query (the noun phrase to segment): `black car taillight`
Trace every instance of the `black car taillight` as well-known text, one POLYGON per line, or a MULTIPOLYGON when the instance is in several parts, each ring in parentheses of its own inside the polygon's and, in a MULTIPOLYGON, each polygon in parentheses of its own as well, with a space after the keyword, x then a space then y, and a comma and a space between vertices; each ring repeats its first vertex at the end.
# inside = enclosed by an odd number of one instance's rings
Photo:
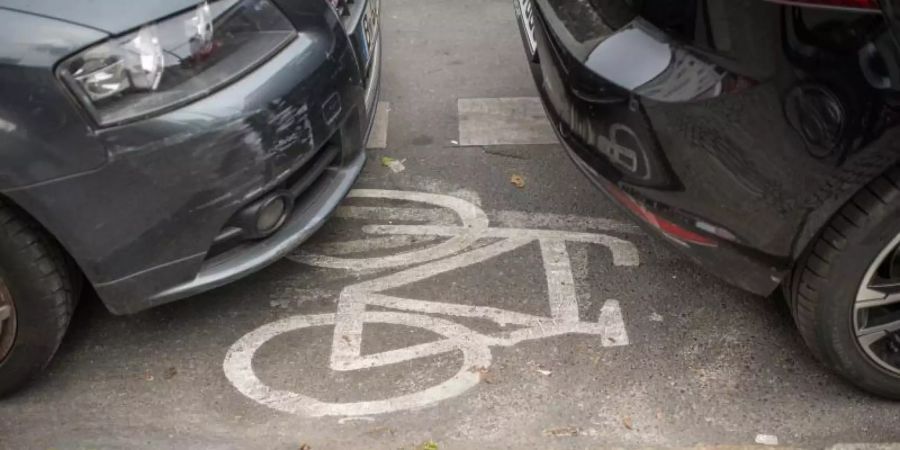
POLYGON ((844 10, 850 10, 856 12, 878 12, 880 8, 877 0, 766 0, 775 3, 793 6, 810 7, 826 8, 844 10))

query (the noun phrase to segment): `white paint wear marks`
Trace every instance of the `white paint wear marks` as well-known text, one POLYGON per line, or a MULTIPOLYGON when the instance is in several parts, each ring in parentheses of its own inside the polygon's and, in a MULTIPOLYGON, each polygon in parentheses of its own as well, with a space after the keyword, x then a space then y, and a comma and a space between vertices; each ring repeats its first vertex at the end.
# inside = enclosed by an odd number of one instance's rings
POLYGON ((755 438, 755 443, 763 445, 772 446, 777 446, 779 443, 778 437, 774 435, 764 434, 757 434, 755 438))
MULTIPOLYGON (((306 416, 367 416, 424 407, 462 394, 480 382, 480 372, 488 368, 492 360, 491 347, 509 347, 525 341, 576 333, 598 335, 603 346, 621 346, 630 343, 618 300, 606 299, 596 323, 580 320, 575 277, 567 246, 569 242, 597 244, 608 249, 614 266, 633 267, 639 265, 639 255, 633 244, 621 238, 603 234, 540 229, 490 227, 486 213, 474 204, 458 198, 430 193, 382 190, 354 190, 349 197, 382 199, 421 203, 432 207, 430 213, 418 208, 392 208, 344 209, 344 217, 383 219, 389 223, 364 225, 362 230, 373 238, 317 247, 318 251, 331 250, 330 255, 301 252, 292 256, 294 260, 315 266, 347 270, 394 269, 398 271, 344 287, 340 294, 336 313, 292 316, 263 326, 245 335, 229 349, 223 365, 226 376, 241 393, 265 406, 284 412, 306 416), (264 344, 279 335, 301 329, 333 325, 330 370, 353 371, 390 365, 455 352, 462 354, 462 365, 457 373, 443 382, 420 391, 379 400, 339 403, 324 402, 301 393, 274 389, 263 383, 252 369, 253 354, 264 344), (485 306, 475 306, 393 296, 383 292, 415 283, 452 271, 483 263, 533 243, 539 245, 546 277, 550 316, 540 316, 485 306), (435 341, 372 354, 362 354, 364 325, 374 323, 391 324, 424 329, 444 337, 435 341), (503 330, 488 334, 477 332, 446 317, 485 319, 500 325, 503 330), (428 247, 398 252, 387 256, 354 258, 347 255, 373 250, 405 247, 413 237, 428 247), (396 218, 423 223, 414 225, 391 225, 396 218), (433 207, 444 208, 453 214, 435 214, 433 207), (368 307, 378 307, 390 311, 369 311, 368 307)), ((626 228, 609 220, 595 224, 609 229, 626 228)))
POLYGON ((341 206, 335 212, 335 217, 350 219, 377 220, 389 223, 397 221, 427 222, 433 224, 453 225, 456 221, 456 215, 451 212, 442 209, 424 208, 391 208, 356 206, 341 206))
POLYGON ((345 255, 370 251, 400 248, 418 244, 433 242, 440 238, 433 236, 383 236, 354 240, 324 243, 311 246, 310 250, 320 253, 336 255, 345 255))
POLYGON ((603 218, 535 212, 508 211, 504 210, 490 213, 488 215, 491 222, 508 227, 516 227, 550 229, 566 229, 584 231, 614 231, 619 233, 636 234, 642 234, 639 226, 633 224, 620 222, 609 219, 603 218))

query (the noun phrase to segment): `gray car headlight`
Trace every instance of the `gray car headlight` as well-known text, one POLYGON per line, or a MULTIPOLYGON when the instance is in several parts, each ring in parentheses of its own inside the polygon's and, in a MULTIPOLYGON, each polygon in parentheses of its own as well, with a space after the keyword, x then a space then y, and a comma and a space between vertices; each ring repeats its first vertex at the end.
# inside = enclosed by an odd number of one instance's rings
POLYGON ((221 0, 202 3, 194 9, 142 27, 137 31, 99 44, 63 61, 58 70, 59 75, 100 126, 109 126, 150 116, 200 98, 238 78, 266 60, 297 36, 293 24, 268 0, 221 0))

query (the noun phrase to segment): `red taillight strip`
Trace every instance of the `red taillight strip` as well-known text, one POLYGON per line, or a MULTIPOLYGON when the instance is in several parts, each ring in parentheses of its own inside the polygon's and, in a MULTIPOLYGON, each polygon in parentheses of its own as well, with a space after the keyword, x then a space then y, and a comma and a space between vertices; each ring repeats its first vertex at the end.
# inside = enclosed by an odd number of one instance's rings
POLYGON ((822 8, 844 10, 859 12, 877 12, 881 9, 877 0, 765 0, 774 3, 792 6, 822 8))
POLYGON ((717 241, 711 238, 689 230, 665 219, 648 210, 629 195, 610 183, 604 183, 609 193, 621 204, 630 210, 641 219, 660 231, 666 236, 683 244, 691 244, 714 247, 717 246, 717 241))

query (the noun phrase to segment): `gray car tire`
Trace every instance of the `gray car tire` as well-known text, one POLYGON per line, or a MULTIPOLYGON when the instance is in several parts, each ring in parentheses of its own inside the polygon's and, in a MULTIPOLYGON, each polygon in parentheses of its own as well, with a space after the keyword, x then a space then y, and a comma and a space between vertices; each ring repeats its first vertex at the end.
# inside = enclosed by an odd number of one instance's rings
POLYGON ((2 324, 5 334, 0 330, 0 338, 5 337, 5 349, 0 349, 0 396, 10 393, 32 378, 46 366, 56 352, 68 326, 73 310, 76 293, 70 266, 59 247, 38 224, 13 206, 7 205, 0 200, 0 286, 6 298, 5 303, 13 306, 6 309, 5 320, 2 324))

